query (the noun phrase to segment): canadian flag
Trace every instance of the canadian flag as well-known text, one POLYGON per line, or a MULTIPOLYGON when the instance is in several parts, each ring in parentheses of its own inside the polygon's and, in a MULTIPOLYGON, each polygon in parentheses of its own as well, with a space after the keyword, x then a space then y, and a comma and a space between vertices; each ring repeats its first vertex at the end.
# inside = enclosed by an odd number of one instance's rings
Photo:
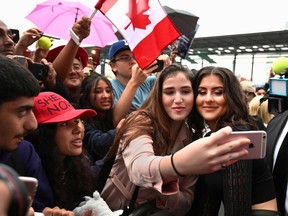
POLYGON ((101 11, 114 25, 126 40, 133 54, 135 59, 141 68, 143 69, 150 65, 161 53, 163 49, 180 36, 180 34, 171 21, 162 7, 158 0, 99 0, 95 6, 95 8, 101 11))

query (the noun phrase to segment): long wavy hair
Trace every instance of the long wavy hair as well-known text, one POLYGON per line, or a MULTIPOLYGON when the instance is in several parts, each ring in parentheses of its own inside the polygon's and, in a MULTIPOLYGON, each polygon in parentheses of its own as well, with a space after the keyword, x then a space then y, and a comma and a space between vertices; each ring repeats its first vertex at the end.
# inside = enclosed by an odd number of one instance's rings
MULTIPOLYGON (((245 94, 241 88, 240 83, 238 79, 233 72, 226 68, 222 67, 217 67, 210 66, 201 68, 196 74, 193 82, 194 100, 194 104, 196 104, 196 99, 198 95, 198 90, 201 80, 205 77, 210 75, 214 75, 218 77, 223 83, 223 88, 224 98, 226 102, 227 108, 226 113, 217 120, 216 125, 216 131, 226 126, 230 126, 236 130, 243 130, 243 128, 237 128, 241 125, 245 125, 249 128, 253 128, 256 129, 257 127, 252 119, 249 114, 249 110, 248 105, 245 94)), ((202 131, 205 126, 203 117, 198 113, 196 105, 193 108, 193 115, 189 119, 188 123, 191 127, 195 129, 195 134, 196 138, 202 137, 202 131)))
POLYGON ((83 81, 81 87, 81 92, 80 101, 79 103, 81 108, 88 109, 93 109, 97 112, 96 116, 92 118, 88 118, 84 120, 87 124, 91 125, 93 128, 98 129, 104 132, 106 132, 109 130, 114 129, 113 120, 113 114, 112 109, 114 96, 113 98, 113 89, 111 84, 109 80, 104 76, 100 74, 92 74, 91 76, 87 76, 83 81), (96 89, 100 80, 102 80, 107 83, 107 84, 111 90, 112 99, 111 97, 112 104, 111 107, 108 111, 104 110, 101 110, 96 107, 93 106, 90 99, 91 90, 96 91, 93 89, 96 89))
POLYGON ((152 137, 153 143, 153 148, 156 155, 163 155, 167 154, 171 146, 168 145, 170 140, 171 126, 172 120, 165 111, 163 104, 162 98, 163 90, 163 84, 166 79, 175 76, 179 73, 183 73, 192 84, 194 75, 188 68, 179 64, 171 64, 161 72, 154 85, 149 95, 143 104, 138 110, 134 111, 128 115, 121 127, 117 132, 115 137, 114 142, 109 151, 107 155, 108 159, 116 155, 118 150, 119 144, 124 135, 128 135, 124 145, 124 150, 130 142, 134 139, 142 135, 148 135, 152 137))
POLYGON ((57 123, 47 124, 39 125, 38 129, 30 134, 27 139, 33 144, 42 161, 43 166, 45 170, 54 193, 56 201, 56 205, 67 210, 72 210, 77 207, 84 196, 92 196, 96 188, 97 175, 90 168, 90 162, 84 149, 79 156, 66 156, 64 160, 60 159, 60 155, 54 138, 56 134, 57 123))

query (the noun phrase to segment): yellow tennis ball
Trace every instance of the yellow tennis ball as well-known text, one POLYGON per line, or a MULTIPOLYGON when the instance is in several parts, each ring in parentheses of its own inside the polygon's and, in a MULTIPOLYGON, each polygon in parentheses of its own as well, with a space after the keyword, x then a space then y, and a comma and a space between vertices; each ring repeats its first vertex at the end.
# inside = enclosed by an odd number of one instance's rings
POLYGON ((49 49, 52 45, 52 43, 50 39, 51 38, 45 37, 44 36, 42 37, 39 39, 38 39, 37 43, 38 47, 39 47, 45 50, 49 50, 49 49))
POLYGON ((272 70, 274 73, 279 75, 285 72, 286 69, 288 69, 288 58, 286 57, 279 57, 275 59, 272 64, 272 70))

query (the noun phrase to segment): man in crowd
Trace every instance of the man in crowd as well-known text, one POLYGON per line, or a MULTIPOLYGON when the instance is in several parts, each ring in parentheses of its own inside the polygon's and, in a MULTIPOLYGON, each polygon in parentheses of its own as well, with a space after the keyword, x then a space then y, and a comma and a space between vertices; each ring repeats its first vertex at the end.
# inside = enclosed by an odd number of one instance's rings
MULTIPOLYGON (((288 180, 288 109, 282 113, 277 115, 272 119, 270 121, 267 127, 267 161, 272 171, 275 185, 276 195, 277 200, 278 210, 284 216, 288 215, 288 192, 287 188, 288 180)), ((269 97, 268 100, 269 103, 269 97)), ((285 99, 288 100, 288 98, 285 99)))
POLYGON ((35 177, 39 182, 37 190, 32 206, 36 212, 42 212, 44 209, 44 214, 60 215, 63 213, 68 213, 65 215, 72 215, 73 213, 56 207, 52 209, 46 207, 54 207, 54 196, 46 175, 42 166, 41 161, 32 144, 24 140, 26 135, 37 127, 37 123, 32 110, 34 103, 34 97, 38 95, 40 87, 38 82, 31 72, 14 61, 5 56, 14 55, 15 50, 14 48, 13 35, 10 34, 10 30, 4 22, 0 20, 0 120, 0 163, 3 163, 15 169, 19 175, 35 177))
MULTIPOLYGON (((124 117, 128 113, 133 111, 139 108, 147 97, 150 91, 154 85, 156 79, 155 75, 151 74, 153 70, 157 69, 157 66, 149 67, 145 69, 141 69, 134 58, 133 54, 129 47, 124 40, 120 40, 114 43, 113 43, 109 50, 110 66, 115 75, 116 79, 111 80, 111 83, 114 90, 115 99, 114 100, 114 104, 116 104, 118 100, 125 100, 125 106, 122 107, 121 113, 124 113, 124 117), (125 95, 121 96, 127 87, 130 91, 125 91, 125 95)), ((168 55, 161 55, 157 58, 164 61, 164 67, 166 67, 171 63, 170 59, 168 55)))
POLYGON ((37 128, 37 123, 32 110, 34 103, 34 96, 38 95, 40 87, 37 81, 31 73, 23 67, 14 61, 9 59, 2 55, 0 55, 0 120, 0 162, 8 165, 14 168, 18 173, 20 175, 30 176, 38 179, 39 183, 38 189, 33 204, 33 208, 37 211, 42 211, 47 206, 53 207, 54 201, 53 194, 48 181, 47 177, 41 164, 41 161, 32 144, 24 140, 27 133, 37 128))

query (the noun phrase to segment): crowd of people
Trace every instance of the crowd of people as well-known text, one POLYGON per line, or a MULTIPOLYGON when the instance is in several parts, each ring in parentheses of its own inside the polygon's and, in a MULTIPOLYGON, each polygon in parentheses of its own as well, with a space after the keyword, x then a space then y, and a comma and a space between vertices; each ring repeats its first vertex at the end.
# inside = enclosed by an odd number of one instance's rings
MULTIPOLYGON (((0 20, 0 182, 1 200, 0 211, 1 215, 34 215, 34 212, 41 212, 45 215, 75 215, 74 209, 80 206, 85 197, 92 197, 96 189, 111 211, 123 210, 123 215, 129 215, 132 211, 142 207, 148 212, 153 208, 153 215, 170 215, 183 216, 188 215, 211 216, 218 215, 222 204, 226 216, 269 215, 287 215, 288 207, 285 203, 286 197, 288 173, 284 164, 288 161, 277 156, 286 153, 284 144, 288 143, 286 136, 288 128, 286 111, 283 118, 268 113, 268 100, 262 100, 269 92, 268 86, 255 88, 250 81, 240 82, 233 72, 227 68, 210 66, 193 71, 165 54, 158 57, 164 63, 163 70, 156 74, 152 72, 158 67, 153 65, 144 69, 140 68, 125 40, 119 40, 112 44, 109 51, 110 66, 116 77, 112 80, 91 70, 84 76, 84 69, 88 66, 88 52, 71 38, 66 45, 47 50, 37 46, 34 52, 27 54, 27 49, 41 37, 41 31, 36 28, 27 29, 16 44, 13 40, 13 35, 4 21, 0 20), (240 159, 249 153, 247 147, 251 141, 245 137, 228 138, 232 131, 247 131, 264 129, 267 133, 267 158, 240 159), (17 177, 28 176, 36 178, 39 182, 36 193, 30 206, 31 197, 27 196, 27 190, 17 177), (46 65, 48 70, 45 80, 38 80, 28 69, 28 64, 37 62, 46 65), (25 62, 21 64, 15 56, 24 56, 25 62), (21 196, 15 196, 15 190, 21 190, 21 196), (280 178, 283 169, 286 177, 280 178)), ((88 17, 84 17, 73 24, 72 29, 81 41, 89 35, 91 22, 88 17)), ((84 210, 81 216, 95 216, 95 207, 84 210)))

